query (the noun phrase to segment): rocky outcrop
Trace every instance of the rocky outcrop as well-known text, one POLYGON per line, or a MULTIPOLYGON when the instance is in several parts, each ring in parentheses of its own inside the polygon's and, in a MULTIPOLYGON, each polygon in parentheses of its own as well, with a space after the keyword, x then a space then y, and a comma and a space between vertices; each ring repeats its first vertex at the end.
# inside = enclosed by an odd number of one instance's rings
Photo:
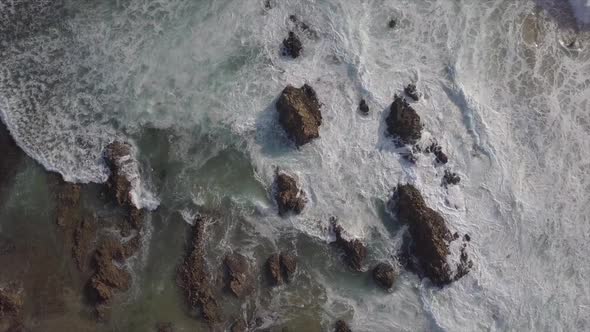
POLYGON ((109 179, 107 184, 119 205, 122 206, 132 206, 131 192, 133 188, 128 172, 128 168, 133 167, 131 164, 135 162, 132 153, 132 149, 129 144, 116 141, 107 146, 105 152, 105 160, 111 172, 109 179))
POLYGON ((234 295, 239 298, 242 298, 250 294, 253 290, 253 282, 248 261, 244 256, 238 253, 233 253, 226 256, 224 260, 226 288, 234 295))
POLYGON ((347 323, 342 320, 338 320, 335 325, 335 332, 351 332, 351 330, 349 327, 347 323))
POLYGON ((417 88, 415 84, 408 84, 404 89, 405 94, 409 97, 413 99, 415 101, 419 101, 420 97, 419 92, 418 94, 417 88))
POLYGON ((332 229, 336 237, 335 243, 344 253, 345 259, 347 263, 353 270, 357 271, 361 271, 364 261, 367 256, 367 248, 361 241, 357 239, 351 240, 347 240, 343 238, 342 233, 344 232, 341 226, 337 224, 335 219, 332 219, 331 223, 332 229))
POLYGON ((387 129, 389 134, 395 137, 403 144, 415 144, 421 137, 422 125, 420 121, 420 117, 414 109, 406 102, 404 98, 396 95, 393 102, 390 107, 390 112, 386 119, 387 129))
POLYGON ((221 319, 221 310, 217 302, 210 284, 209 273, 206 268, 205 255, 205 224, 208 220, 202 217, 198 217, 191 229, 186 255, 183 263, 178 270, 178 283, 184 292, 188 305, 192 308, 199 308, 204 320, 210 324, 220 323, 221 319))
POLYGON ((276 107, 279 114, 279 122, 289 137, 298 147, 308 143, 312 140, 319 137, 319 128, 322 123, 321 107, 315 91, 311 86, 305 84, 300 88, 296 88, 290 85, 283 90, 276 104, 276 107))
POLYGON ((370 110, 365 100, 363 99, 362 99, 359 104, 359 111, 364 115, 368 115, 370 110))
POLYGON ((300 56, 302 51, 303 51, 303 46, 301 41, 293 31, 290 31, 287 38, 283 40, 283 48, 282 52, 284 56, 289 56, 293 58, 296 58, 300 56))
POLYGON ((268 258, 266 266, 271 281, 273 285, 281 285, 286 282, 291 282, 293 275, 296 271, 297 263, 296 257, 288 254, 282 253, 275 253, 268 258))
POLYGON ((375 281, 378 285, 385 289, 389 289, 393 287, 397 274, 394 269, 390 264, 386 263, 379 263, 373 270, 372 274, 375 281))
POLYGON ((111 238, 106 238, 101 244, 96 251, 93 258, 95 273, 91 278, 88 285, 93 294, 92 297, 95 303, 99 319, 106 319, 108 305, 117 291, 125 291, 129 289, 131 281, 131 275, 126 271, 118 267, 115 263, 115 261, 122 263, 124 259, 124 248, 118 240, 111 238))
POLYGON ((442 181, 442 186, 447 187, 450 185, 456 185, 460 183, 460 176, 456 173, 452 172, 448 170, 444 170, 444 175, 442 181))
MULTIPOLYGON (((398 186, 390 202, 390 208, 397 216, 400 222, 409 226, 409 231, 413 241, 413 245, 410 251, 417 259, 422 272, 427 277, 431 279, 434 284, 441 285, 447 284, 459 278, 467 272, 460 274, 455 274, 447 263, 447 258, 450 253, 449 245, 454 239, 444 220, 440 214, 427 206, 420 192, 413 185, 407 184, 398 186)), ((466 264, 469 265, 468 257, 465 257, 466 264)))
POLYGON ((290 212, 297 214, 301 213, 305 206, 306 202, 306 197, 304 192, 298 188, 296 180, 292 177, 284 173, 277 171, 274 185, 275 197, 278 207, 279 215, 284 215, 290 212))

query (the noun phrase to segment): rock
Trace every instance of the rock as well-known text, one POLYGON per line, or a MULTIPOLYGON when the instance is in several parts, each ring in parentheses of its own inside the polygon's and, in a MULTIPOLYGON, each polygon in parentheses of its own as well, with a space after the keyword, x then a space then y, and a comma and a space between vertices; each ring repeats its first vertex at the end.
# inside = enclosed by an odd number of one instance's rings
POLYGON ((129 289, 131 280, 131 275, 126 271, 116 266, 114 261, 122 262, 124 259, 124 249, 120 242, 112 238, 107 238, 101 244, 96 251, 93 258, 95 267, 95 273, 91 278, 89 283, 90 289, 94 291, 96 305, 106 304, 110 302, 116 291, 125 291, 129 289))
POLYGON ((388 27, 391 29, 394 29, 397 25, 397 21, 395 19, 391 19, 388 23, 388 27))
POLYGON ((434 142, 432 144, 425 149, 425 153, 433 153, 436 157, 435 161, 440 164, 445 164, 448 162, 448 158, 446 154, 442 151, 442 147, 439 146, 438 143, 434 142))
POLYGON ((464 237, 464 241, 469 242, 470 242, 471 238, 468 234, 465 234, 464 237))
POLYGON ((445 170, 444 175, 442 180, 442 184, 445 188, 446 187, 449 185, 458 185, 456 184, 460 183, 460 176, 455 173, 448 170, 445 170))
POLYGON ((293 275, 296 271, 297 264, 296 257, 288 254, 280 253, 282 254, 274 254, 269 257, 267 261, 267 269, 271 280, 273 285, 280 285, 291 280, 293 275))
POLYGON ((198 217, 191 229, 189 242, 183 264, 178 268, 178 284, 184 291, 188 305, 192 308, 197 307, 201 309, 201 314, 206 322, 213 324, 221 322, 221 310, 212 291, 209 278, 210 275, 206 269, 205 254, 205 224, 208 220, 202 217, 198 217))
POLYGON ((295 33, 292 31, 290 31, 287 38, 283 40, 283 50, 282 52, 284 56, 289 56, 293 58, 296 58, 300 56, 303 49, 303 47, 302 43, 295 33))
POLYGON ((321 106, 315 92, 311 86, 305 84, 300 88, 296 88, 290 85, 283 90, 276 104, 276 107, 279 114, 279 122, 291 140, 293 140, 298 147, 308 143, 312 140, 319 137, 319 128, 322 123, 322 117, 320 109, 321 106))
POLYGON ((19 147, 18 147, 8 131, 5 127, 1 119, 0 122, 0 155, 2 156, 0 159, 0 197, 2 197, 2 192, 4 191, 4 187, 10 183, 16 174, 21 161, 23 157, 23 153, 19 147))
POLYGON ((335 332, 351 332, 351 330, 349 327, 347 323, 342 320, 338 320, 335 325, 335 332))
POLYGON ((284 173, 277 172, 275 180, 275 199, 278 205, 279 215, 284 215, 289 212, 293 212, 297 214, 301 213, 306 203, 306 197, 304 192, 298 188, 298 186, 294 178, 284 173))
POLYGON ((289 15, 289 20, 294 23, 295 27, 301 31, 307 34, 310 38, 314 39, 318 39, 318 35, 316 31, 312 29, 309 25, 302 21, 295 15, 289 15))
POLYGON ((397 275, 394 269, 390 264, 384 263, 379 263, 373 270, 373 277, 377 284, 384 288, 384 289, 388 289, 392 288, 397 275))
POLYGON ((420 97, 418 92, 417 91, 416 85, 412 84, 408 84, 408 85, 404 90, 405 94, 409 97, 413 99, 415 101, 419 101, 420 97))
POLYGON ((174 332, 174 327, 172 323, 170 322, 158 322, 155 327, 157 332, 174 332))
POLYGON ((274 6, 274 1, 268 0, 264 0, 264 8, 265 10, 269 10, 273 8, 274 6))
POLYGON ((131 191, 133 190, 131 181, 127 172, 129 168, 134 166, 130 164, 135 162, 132 152, 131 146, 129 144, 116 141, 107 146, 105 152, 105 160, 111 172, 109 179, 107 184, 120 206, 132 206, 131 191))
POLYGON ((398 186, 390 202, 390 207, 397 216, 401 223, 409 225, 409 231, 414 243, 411 250, 412 254, 416 257, 422 270, 426 277, 430 278, 434 284, 441 285, 447 284, 455 280, 453 273, 446 261, 447 257, 450 253, 449 244, 453 239, 453 235, 448 229, 444 220, 440 214, 427 206, 420 192, 413 185, 407 184, 398 186))
POLYGON ((248 331, 246 322, 242 319, 239 319, 233 324, 231 328, 231 332, 246 332, 248 331))
POLYGON ((421 138, 421 134, 422 126, 420 122, 420 117, 417 113, 405 100, 405 99, 396 95, 393 102, 390 107, 390 113, 386 119, 386 122, 389 134, 397 137, 402 144, 413 144, 421 138))
POLYGON ((361 271, 362 267, 364 261, 367 256, 367 248, 362 242, 357 239, 351 240, 347 240, 342 237, 343 230, 341 226, 336 223, 335 219, 332 219, 332 229, 335 234, 336 238, 335 244, 343 250, 345 255, 345 259, 348 264, 353 270, 357 271, 361 271))
POLYGON ((248 262, 246 258, 242 255, 237 253, 233 253, 226 256, 224 260, 225 270, 226 287, 238 298, 242 298, 250 294, 253 290, 253 283, 248 262))
POLYGON ((369 109, 368 105, 367 105, 365 100, 363 98, 360 102, 359 107, 360 112, 364 115, 368 115, 370 110, 369 109))

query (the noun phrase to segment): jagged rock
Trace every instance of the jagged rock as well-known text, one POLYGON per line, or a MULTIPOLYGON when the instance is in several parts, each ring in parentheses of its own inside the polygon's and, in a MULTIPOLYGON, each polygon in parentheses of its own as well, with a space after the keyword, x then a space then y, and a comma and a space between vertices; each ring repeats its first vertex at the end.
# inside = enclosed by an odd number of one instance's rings
POLYGON ((367 256, 367 248, 362 242, 357 239, 351 240, 347 240, 342 237, 343 230, 341 226, 336 223, 335 219, 332 219, 332 229, 335 234, 336 238, 335 244, 344 251, 346 261, 351 268, 356 271, 361 271, 362 267, 364 261, 367 256))
POLYGON ((277 172, 275 183, 275 197, 278 207, 279 215, 284 215, 289 212, 293 212, 297 214, 301 213, 306 203, 306 197, 304 192, 298 188, 298 186, 294 178, 284 173, 277 172))
POLYGON ((440 164, 445 164, 448 162, 448 158, 446 154, 442 151, 442 147, 437 144, 439 143, 433 142, 432 144, 425 149, 425 153, 433 153, 436 157, 435 161, 440 164))
POLYGON ((396 95, 393 102, 390 107, 390 113, 386 119, 387 128, 390 135, 397 137, 402 144, 413 144, 421 138, 421 134, 422 126, 420 122, 420 117, 417 113, 405 100, 405 99, 396 95))
POLYGON ((242 298, 250 294, 253 290, 253 284, 252 277, 249 271, 249 265, 247 259, 242 255, 237 253, 233 253, 226 256, 224 260, 225 270, 226 287, 238 298, 242 298))
POLYGON ((174 332, 174 327, 172 323, 170 322, 161 322, 156 324, 156 331, 159 332, 174 332))
POLYGON ((347 323, 342 320, 338 320, 335 325, 335 332, 351 332, 351 330, 349 327, 347 323))
POLYGON ((420 97, 415 84, 408 84, 408 86, 406 86, 404 90, 405 94, 411 98, 415 101, 419 101, 420 97))
POLYGON ((296 58, 300 56, 303 49, 303 46, 301 41, 293 31, 290 31, 287 38, 283 40, 283 55, 285 56, 289 56, 293 58, 296 58))
POLYGON ((453 240, 453 236, 447 227, 445 221, 439 213, 428 207, 419 191, 413 185, 407 184, 398 186, 390 202, 390 207, 397 216, 401 223, 409 225, 409 230, 414 243, 411 250, 412 254, 417 258, 423 273, 437 285, 442 285, 447 284, 461 277, 454 275, 446 260, 450 253, 449 244, 453 240))
POLYGON ((319 137, 319 128, 322 123, 321 106, 315 92, 311 86, 305 84, 300 89, 289 85, 283 90, 276 104, 276 107, 279 114, 279 122, 291 140, 293 140, 298 147, 308 143, 312 140, 319 137))
POLYGON ((365 100, 363 98, 360 102, 359 107, 360 112, 364 115, 368 115, 369 111, 370 111, 368 105, 367 105, 365 100))
POLYGON ((296 257, 288 254, 280 253, 282 254, 274 254, 269 257, 267 261, 267 269, 271 280, 274 285, 280 285, 291 280, 294 273, 295 273, 297 265, 296 257))
POLYGON ((442 184, 445 188, 446 187, 449 185, 457 185, 459 182, 460 184, 460 179, 459 175, 456 174, 458 173, 450 172, 449 170, 445 170, 444 175, 442 180, 442 184))
POLYGON ((390 264, 384 263, 379 263, 373 270, 373 277, 377 284, 386 289, 392 288, 397 275, 394 269, 390 264))
POLYGON ((221 310, 216 300, 210 285, 209 274, 206 268, 205 255, 205 227, 206 219, 202 217, 198 217, 191 229, 191 235, 183 264, 178 268, 178 281, 179 285, 184 291, 188 305, 192 308, 197 307, 201 309, 201 313, 205 321, 212 325, 221 321, 221 310))

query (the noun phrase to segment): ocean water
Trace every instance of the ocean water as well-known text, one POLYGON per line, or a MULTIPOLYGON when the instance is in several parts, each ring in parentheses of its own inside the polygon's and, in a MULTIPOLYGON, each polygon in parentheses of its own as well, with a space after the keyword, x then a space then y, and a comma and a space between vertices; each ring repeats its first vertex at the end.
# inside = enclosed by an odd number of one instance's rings
MULTIPOLYGON (((560 17, 545 8, 546 1, 523 0, 457 1, 444 0, 304 1, 270 1, 275 6, 267 11, 259 0, 131 1, 0 1, 0 116, 21 148, 47 169, 61 173, 67 181, 104 182, 109 174, 101 158, 104 147, 116 138, 136 144, 142 187, 139 197, 150 198, 141 206, 161 207, 163 224, 188 222, 202 208, 226 211, 216 235, 211 264, 225 252, 237 248, 261 263, 275 249, 295 250, 301 258, 303 270, 294 286, 269 296, 260 290, 246 309, 268 317, 267 326, 289 325, 314 330, 327 329, 338 318, 345 317, 355 331, 440 330, 447 331, 582 331, 590 329, 589 243, 590 233, 590 35, 586 28, 590 11, 586 1, 552 1, 560 17), (465 278, 440 290, 404 271, 391 294, 375 289, 366 276, 349 272, 326 244, 333 238, 327 230, 329 217, 336 216, 351 238, 359 238, 369 245, 370 263, 383 259, 396 264, 395 255, 401 244, 403 228, 384 211, 391 190, 399 183, 412 182, 422 191, 428 203, 444 216, 452 230, 472 237, 468 250, 475 266, 465 278), (414 81, 424 97, 414 105, 425 125, 422 145, 435 138, 451 158, 447 166, 436 166, 431 156, 420 156, 415 166, 407 163, 385 133, 384 120, 393 96, 414 81), (324 106, 321 138, 297 150, 279 127, 273 101, 287 84, 312 84, 324 106), (269 193, 276 167, 296 175, 310 200, 302 215, 279 219, 269 193), (280 56, 279 45, 293 27, 288 15, 295 15, 316 33, 298 32, 304 43, 303 57, 294 60, 280 56), (461 184, 447 189, 440 185, 445 168, 461 174, 461 184), (357 110, 359 100, 365 97, 372 113, 364 118, 357 110), (576 22, 577 29, 563 28, 562 21, 576 22), (395 30, 387 27, 390 18, 398 21, 395 30)), ((173 271, 173 262, 157 256, 174 257, 161 242, 150 245, 148 269, 173 271)), ((160 308, 137 294, 138 307, 129 306, 137 323, 160 308)), ((142 280, 150 297, 173 287, 148 273, 142 280)), ((171 242, 177 233, 165 233, 171 242)))

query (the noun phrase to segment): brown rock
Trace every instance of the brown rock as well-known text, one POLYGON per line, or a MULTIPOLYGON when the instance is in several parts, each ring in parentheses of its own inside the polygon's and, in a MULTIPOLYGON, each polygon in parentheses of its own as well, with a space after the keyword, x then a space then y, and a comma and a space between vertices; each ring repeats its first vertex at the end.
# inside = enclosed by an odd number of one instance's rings
POLYGON ((296 257, 284 253, 279 254, 274 254, 269 257, 267 261, 267 268, 271 281, 273 285, 280 285, 291 280, 293 275, 296 271, 297 263, 296 257))
POLYGON ((445 260, 449 254, 449 243, 453 240, 453 236, 447 227, 445 222, 441 215, 427 206, 420 192, 412 185, 407 184, 405 185, 399 185, 390 203, 392 210, 398 217, 401 222, 409 225, 409 230, 414 242, 412 253, 417 258, 422 269, 425 275, 431 279, 436 285, 442 285, 447 284, 455 280, 453 273, 445 260))
POLYGON ((311 86, 306 84, 300 88, 296 88, 290 85, 283 90, 276 104, 276 107, 279 114, 279 122, 289 137, 298 147, 308 143, 312 140, 319 137, 319 128, 322 122, 322 118, 319 101, 315 92, 311 86))
POLYGON ((384 263, 380 263, 373 269, 373 277, 377 284, 386 289, 392 288, 397 275, 394 269, 390 264, 384 263))
POLYGON ((226 256, 224 260, 225 270, 226 286, 236 297, 241 298, 250 294, 253 290, 253 285, 252 276, 250 275, 248 262, 246 258, 240 254, 236 253, 233 253, 226 256))
POLYGON ((210 285, 209 274, 206 268, 205 255, 205 224, 208 220, 202 217, 198 217, 191 229, 190 237, 184 262, 178 269, 178 281, 179 285, 184 291, 188 305, 192 308, 197 307, 201 309, 201 314, 206 322, 213 324, 221 322, 221 311, 214 296, 210 285))
POLYGON ((280 173, 278 172, 275 179, 275 199, 276 199, 279 211, 279 215, 284 215, 289 212, 293 212, 297 214, 301 213, 306 203, 306 197, 304 192, 298 188, 297 183, 294 178, 284 173, 280 173))
POLYGON ((132 155, 132 150, 130 144, 115 141, 107 146, 105 152, 105 160, 111 172, 109 179, 107 184, 120 206, 131 206, 132 204, 130 194, 132 187, 131 181, 125 173, 125 167, 134 162, 134 158, 132 155))
POLYGON ((338 320, 335 325, 335 332, 351 332, 351 330, 349 327, 347 323, 342 320, 338 320))
POLYGON ((131 280, 130 274, 126 271, 121 269, 114 264, 114 261, 123 261, 124 257, 124 250, 120 242, 111 238, 107 238, 101 244, 94 254, 95 273, 90 280, 89 285, 95 296, 97 305, 105 304, 109 302, 117 291, 125 291, 129 288, 131 280))
POLYGON ((357 239, 351 240, 347 240, 342 237, 343 230, 341 226, 337 224, 335 218, 332 221, 332 229, 336 236, 336 240, 335 244, 343 250, 345 255, 345 259, 351 268, 356 271, 361 271, 362 267, 364 261, 367 256, 367 249, 365 245, 357 239))
POLYGON ((413 144, 421 138, 421 134, 422 126, 420 121, 420 117, 414 109, 406 102, 404 98, 396 95, 393 102, 390 107, 390 113, 386 119, 386 122, 389 134, 397 137, 402 144, 413 144))

